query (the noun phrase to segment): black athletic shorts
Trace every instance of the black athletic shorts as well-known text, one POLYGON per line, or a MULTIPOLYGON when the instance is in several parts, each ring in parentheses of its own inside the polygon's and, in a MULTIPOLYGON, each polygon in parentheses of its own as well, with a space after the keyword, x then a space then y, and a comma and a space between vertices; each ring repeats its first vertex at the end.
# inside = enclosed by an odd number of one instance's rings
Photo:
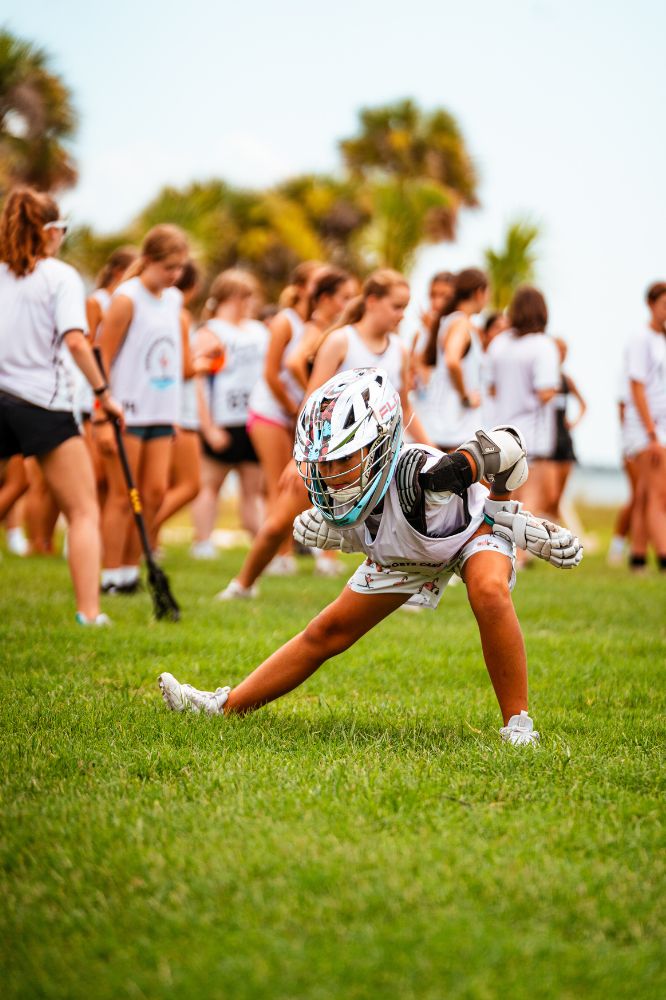
POLYGON ((245 426, 240 426, 223 428, 231 437, 231 441, 228 447, 222 451, 218 451, 211 448, 202 434, 201 438, 204 452, 208 457, 225 464, 237 464, 245 462, 257 463, 258 459, 245 426))
POLYGON ((24 457, 45 455, 70 438, 79 435, 79 430, 72 412, 49 410, 10 395, 0 390, 0 459, 8 458, 21 453, 24 457))

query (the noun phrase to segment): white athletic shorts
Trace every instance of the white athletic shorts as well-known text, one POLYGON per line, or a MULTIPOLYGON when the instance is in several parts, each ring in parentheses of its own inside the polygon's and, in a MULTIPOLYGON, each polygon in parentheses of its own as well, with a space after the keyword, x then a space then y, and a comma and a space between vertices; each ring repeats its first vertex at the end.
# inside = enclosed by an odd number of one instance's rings
POLYGON ((411 563, 403 570, 398 567, 385 568, 367 558, 358 568, 349 580, 348 585, 353 591, 361 594, 376 593, 392 593, 412 595, 406 603, 413 606, 419 606, 436 609, 445 588, 454 574, 462 578, 462 569, 469 558, 478 552, 487 551, 497 552, 507 556, 511 565, 509 587, 512 591, 516 582, 515 561, 515 547, 504 539, 491 534, 483 534, 475 537, 465 544, 453 562, 439 570, 434 575, 417 571, 411 563))

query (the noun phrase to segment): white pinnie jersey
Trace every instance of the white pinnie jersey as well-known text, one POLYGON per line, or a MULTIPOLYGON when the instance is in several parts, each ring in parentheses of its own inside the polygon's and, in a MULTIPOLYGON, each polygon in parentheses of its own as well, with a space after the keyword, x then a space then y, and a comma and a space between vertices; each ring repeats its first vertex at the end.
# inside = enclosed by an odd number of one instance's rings
POLYGON ((630 456, 648 448, 649 440, 647 430, 635 405, 631 388, 632 381, 643 384, 650 417, 654 423, 658 441, 661 445, 666 446, 666 334, 655 331, 647 325, 638 335, 631 340, 626 350, 625 361, 627 378, 629 383, 625 410, 624 433, 625 452, 630 456))
MULTIPOLYGON (((452 381, 445 359, 445 345, 448 332, 456 320, 468 318, 459 310, 443 318, 439 328, 435 368, 431 376, 430 389, 430 418, 428 430, 433 439, 439 444, 449 447, 457 446, 470 437, 479 426, 480 410, 463 406, 460 396, 452 381)), ((470 321, 470 347, 461 361, 463 383, 467 392, 481 392, 481 361, 482 353, 477 334, 470 321)))
POLYGON ((489 385, 494 386, 494 420, 519 427, 525 440, 528 458, 550 458, 555 448, 556 428, 553 400, 543 405, 538 395, 539 390, 553 389, 558 390, 560 386, 560 363, 558 349, 553 339, 541 332, 519 336, 510 330, 501 333, 493 340, 487 352, 489 385))
POLYGON ((264 324, 257 321, 247 320, 238 326, 219 319, 210 319, 206 325, 218 338, 224 349, 224 366, 218 373, 206 380, 208 389, 209 406, 213 422, 219 427, 236 427, 245 425, 248 417, 248 408, 251 391, 261 377, 268 340, 268 331, 264 324))
POLYGON ((385 370, 392 385, 397 391, 401 390, 403 381, 404 351, 399 337, 395 334, 388 334, 388 344, 384 351, 378 354, 370 350, 361 338, 354 326, 348 325, 342 329, 347 338, 347 352, 337 371, 344 371, 357 368, 380 367, 385 370))
MULTIPOLYGON (((304 389, 286 367, 286 363, 299 344, 305 328, 304 322, 294 309, 288 308, 279 313, 288 319, 291 327, 291 336, 282 357, 279 378, 288 393, 296 403, 300 403, 304 395, 304 389)), ((293 419, 290 415, 286 413, 270 389, 263 374, 256 382, 252 391, 249 403, 249 410, 253 413, 286 427, 291 427, 293 419)))
MULTIPOLYGON (((489 491, 479 483, 472 484, 466 492, 467 510, 464 499, 455 494, 426 491, 426 522, 428 535, 424 536, 411 526, 403 514, 394 477, 384 498, 383 510, 380 516, 370 515, 367 521, 357 527, 343 529, 346 536, 352 535, 357 549, 364 552, 374 563, 386 568, 403 569, 407 572, 422 572, 427 576, 454 562, 461 549, 483 523, 483 507, 489 491)), ((427 472, 442 459, 443 453, 436 449, 421 445, 408 445, 402 452, 413 449, 427 452, 429 456, 421 471, 427 472)))
MULTIPOLYGON (((188 379, 183 379, 181 390, 181 411, 178 426, 185 430, 189 430, 194 431, 198 430, 200 425, 198 411, 196 387, 196 378, 192 377, 188 379)), ((196 334, 196 328, 193 323, 189 331, 190 355, 192 355, 194 347, 196 334)))
POLYGON ((39 260, 31 273, 19 278, 5 263, 0 263, 0 389, 26 401, 50 410, 72 411, 73 405, 71 380, 68 368, 71 358, 63 343, 63 336, 71 330, 87 331, 84 286, 77 272, 66 263, 50 257, 39 260))
POLYGON ((133 316, 124 341, 112 365, 110 379, 112 394, 123 406, 127 426, 177 424, 180 415, 182 378, 182 347, 180 317, 183 293, 172 287, 164 289, 159 297, 149 293, 138 276, 120 284, 113 296, 125 296, 133 302, 133 316))

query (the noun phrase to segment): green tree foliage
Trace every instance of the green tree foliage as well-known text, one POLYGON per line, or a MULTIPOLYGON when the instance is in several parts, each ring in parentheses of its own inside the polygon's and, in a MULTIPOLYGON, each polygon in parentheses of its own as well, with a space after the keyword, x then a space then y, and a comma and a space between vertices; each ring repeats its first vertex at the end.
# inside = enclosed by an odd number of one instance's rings
POLYGON ((77 179, 77 171, 66 143, 74 134, 77 122, 70 91, 59 77, 49 69, 49 57, 42 49, 19 39, 6 30, 0 30, 0 196, 13 184, 24 183, 42 190, 55 191, 71 186, 77 179))
POLYGON ((527 220, 517 220, 508 226, 503 247, 498 252, 489 248, 485 252, 485 266, 490 279, 492 307, 501 311, 507 308, 516 289, 519 285, 533 281, 536 259, 535 244, 540 234, 538 225, 527 220))
POLYGON ((294 266, 304 259, 320 259, 362 274, 380 264, 406 269, 417 246, 425 239, 452 239, 459 205, 477 205, 475 172, 458 125, 448 111, 421 112, 411 100, 386 107, 361 110, 358 135, 340 142, 345 167, 341 176, 305 175, 289 178, 267 190, 242 190, 215 179, 181 188, 165 187, 124 231, 100 239, 98 245, 89 229, 72 234, 67 257, 88 274, 95 273, 112 246, 129 243, 139 244, 148 228, 163 221, 178 224, 188 233, 196 260, 202 265, 206 278, 231 265, 247 266, 260 277, 270 298, 276 297, 294 266))

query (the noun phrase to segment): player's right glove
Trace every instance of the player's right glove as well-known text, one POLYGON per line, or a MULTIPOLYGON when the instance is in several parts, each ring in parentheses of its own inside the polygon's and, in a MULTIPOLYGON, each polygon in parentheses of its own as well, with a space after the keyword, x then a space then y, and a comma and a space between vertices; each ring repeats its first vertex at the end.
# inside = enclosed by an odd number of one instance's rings
POLYGON ((559 568, 568 569, 577 567, 582 560, 584 551, 579 539, 567 529, 544 519, 537 518, 528 511, 522 509, 520 503, 513 501, 499 501, 485 500, 484 511, 487 518, 492 524, 492 533, 544 560, 559 568))
POLYGON ((327 550, 336 549, 346 552, 356 551, 352 537, 346 538, 345 533, 338 530, 326 522, 320 512, 313 507, 298 515, 293 522, 293 538, 303 546, 327 550))

